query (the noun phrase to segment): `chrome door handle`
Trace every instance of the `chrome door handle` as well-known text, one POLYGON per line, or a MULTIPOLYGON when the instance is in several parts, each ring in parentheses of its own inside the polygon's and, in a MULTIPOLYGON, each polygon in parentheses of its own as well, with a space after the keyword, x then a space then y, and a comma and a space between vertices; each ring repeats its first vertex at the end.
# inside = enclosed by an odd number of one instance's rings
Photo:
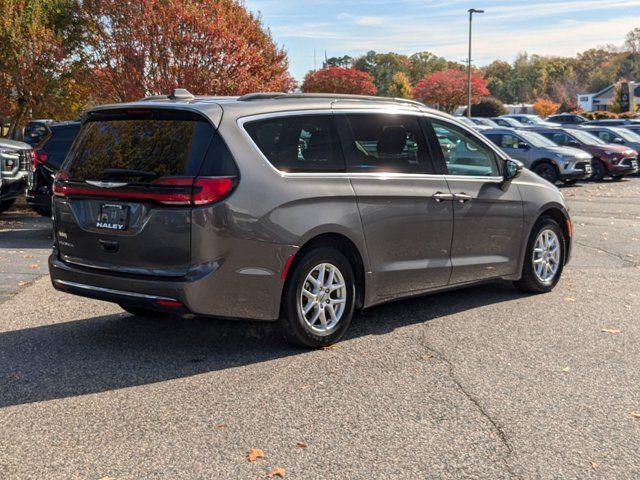
POLYGON ((452 195, 454 196, 453 197, 453 198, 461 203, 464 203, 468 201, 472 200, 472 199, 471 195, 469 195, 463 192, 452 195))
POLYGON ((431 197, 435 199, 435 201, 439 203, 446 200, 452 200, 454 199, 454 195, 450 193, 437 192, 431 197))

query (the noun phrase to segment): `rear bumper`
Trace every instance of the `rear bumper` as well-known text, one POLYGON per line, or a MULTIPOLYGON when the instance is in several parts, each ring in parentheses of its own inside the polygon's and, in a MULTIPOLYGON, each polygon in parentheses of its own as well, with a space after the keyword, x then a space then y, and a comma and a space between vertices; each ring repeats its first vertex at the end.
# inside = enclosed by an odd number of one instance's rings
POLYGON ((282 283, 279 278, 270 278, 263 276, 245 278, 241 289, 224 271, 224 262, 215 262, 195 269, 183 277, 156 277, 122 274, 74 265, 60 260, 56 249, 49 258, 49 270, 53 287, 58 290, 81 296, 129 306, 176 313, 228 318, 243 318, 255 320, 275 320, 279 317, 280 298, 282 283))

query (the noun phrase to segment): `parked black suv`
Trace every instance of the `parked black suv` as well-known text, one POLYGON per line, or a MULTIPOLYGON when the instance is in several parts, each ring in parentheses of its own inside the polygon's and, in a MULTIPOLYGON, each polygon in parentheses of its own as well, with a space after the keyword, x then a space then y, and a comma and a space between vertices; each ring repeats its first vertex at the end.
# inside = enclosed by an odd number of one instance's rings
POLYGON ((49 135, 37 145, 34 150, 33 161, 28 178, 27 203, 39 214, 45 216, 51 216, 51 201, 53 177, 59 169, 80 129, 80 122, 73 121, 48 125, 49 135))

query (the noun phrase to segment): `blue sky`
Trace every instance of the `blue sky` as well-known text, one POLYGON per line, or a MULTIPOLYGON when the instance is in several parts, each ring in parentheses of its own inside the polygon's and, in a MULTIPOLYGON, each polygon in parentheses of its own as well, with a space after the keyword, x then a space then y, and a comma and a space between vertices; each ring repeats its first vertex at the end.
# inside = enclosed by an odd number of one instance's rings
POLYGON ((320 68, 325 49, 328 56, 360 55, 371 49, 381 52, 393 51, 407 54, 427 50, 454 61, 465 61, 467 54, 468 16, 466 12, 470 8, 484 9, 487 13, 474 17, 474 64, 485 65, 498 58, 510 61, 520 52, 562 55, 572 55, 592 47, 608 44, 622 45, 627 32, 640 25, 640 0, 570 0, 566 1, 534 0, 401 0, 391 1, 373 0, 367 1, 345 0, 296 1, 288 0, 245 0, 249 10, 261 14, 264 24, 270 28, 276 42, 288 51, 291 74, 300 81, 314 65, 314 48, 317 52, 317 61, 320 68))

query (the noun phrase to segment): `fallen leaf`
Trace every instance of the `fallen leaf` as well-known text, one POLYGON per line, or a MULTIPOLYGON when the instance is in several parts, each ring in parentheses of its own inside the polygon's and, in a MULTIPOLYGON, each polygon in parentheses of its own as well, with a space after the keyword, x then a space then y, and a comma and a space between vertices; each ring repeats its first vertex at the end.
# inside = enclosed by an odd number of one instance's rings
POLYGON ((621 333, 621 331, 620 329, 610 328, 602 328, 601 331, 605 333, 616 334, 621 333))
POLYGON ((640 418, 640 411, 632 411, 628 414, 631 416, 635 418, 640 418))
POLYGON ((35 269, 39 268, 39 265, 37 264, 33 264, 29 265, 30 270, 31 269, 35 269))
POLYGON ((276 467, 266 474, 268 478, 273 478, 276 476, 283 478, 285 477, 285 469, 281 467, 276 467))
POLYGON ((593 461, 592 460, 591 465, 594 470, 598 468, 600 464, 600 462, 597 462, 593 461))
POLYGON ((334 350, 336 348, 336 344, 332 344, 324 347, 321 348, 324 350, 334 350))
POLYGON ((570 367, 566 367, 561 370, 564 372, 570 372, 571 368, 570 370, 570 367))
POLYGON ((216 427, 217 429, 221 429, 226 428, 226 424, 217 424, 216 427))
POLYGON ((31 259, 35 257, 32 255, 24 255, 23 258, 26 259, 31 259))
POLYGON ((18 284, 19 288, 20 287, 27 285, 29 283, 26 281, 19 281, 18 284))
POLYGON ((575 302, 576 300, 575 298, 571 297, 566 297, 565 296, 564 301, 569 302, 575 302))
POLYGON ((261 449, 251 448, 247 454, 247 457, 248 461, 253 462, 261 458, 266 458, 264 453, 261 449))
POLYGON ((308 445, 306 443, 302 442, 297 442, 296 445, 299 448, 304 449, 308 448, 308 445))

